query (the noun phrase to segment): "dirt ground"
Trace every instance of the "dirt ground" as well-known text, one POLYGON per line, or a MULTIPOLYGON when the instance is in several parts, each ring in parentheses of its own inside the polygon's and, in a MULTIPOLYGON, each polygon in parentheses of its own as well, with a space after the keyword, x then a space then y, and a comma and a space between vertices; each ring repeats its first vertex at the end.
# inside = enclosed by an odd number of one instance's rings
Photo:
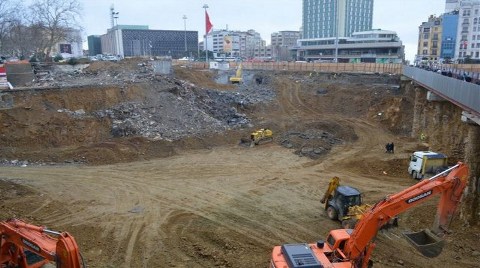
MULTIPOLYGON (((271 84, 277 95, 275 102, 243 110, 253 119, 253 127, 268 126, 275 132, 275 142, 251 148, 239 147, 238 140, 248 131, 234 130, 209 136, 194 137, 171 143, 146 141, 139 138, 120 139, 82 147, 83 155, 90 159, 89 164, 73 163, 0 167, 0 219, 15 217, 60 231, 67 231, 75 237, 89 267, 268 267, 272 247, 286 243, 313 242, 324 238, 330 229, 341 228, 340 223, 327 219, 319 201, 331 177, 339 176, 342 183, 359 188, 365 195, 366 203, 374 203, 389 194, 397 192, 415 183, 406 172, 408 156, 412 151, 425 148, 425 144, 406 137, 411 113, 402 109, 411 104, 410 100, 388 84, 325 75, 318 77, 309 73, 295 74, 270 74, 271 84), (289 131, 308 131, 312 128, 333 134, 340 142, 330 146, 326 154, 316 159, 300 156, 282 145, 281 135, 289 131), (395 141, 395 154, 384 154, 384 144, 395 141)), ((374 267, 477 267, 480 260, 479 227, 468 227, 457 217, 443 253, 438 258, 428 259, 416 252, 402 237, 401 231, 427 229, 433 221, 436 202, 429 202, 401 215, 399 228, 387 233, 379 233, 373 257, 374 267)), ((50 155, 49 160, 55 160, 55 155, 68 155, 72 146, 51 149, 37 148, 35 153, 12 149, 3 152, 8 156, 50 155)), ((195 83, 203 83, 202 72, 195 72, 195 83)), ((188 73, 178 72, 182 79, 192 79, 188 73)), ((307 139, 302 146, 313 147, 307 139)), ((206 81, 214 78, 208 73, 206 81)))

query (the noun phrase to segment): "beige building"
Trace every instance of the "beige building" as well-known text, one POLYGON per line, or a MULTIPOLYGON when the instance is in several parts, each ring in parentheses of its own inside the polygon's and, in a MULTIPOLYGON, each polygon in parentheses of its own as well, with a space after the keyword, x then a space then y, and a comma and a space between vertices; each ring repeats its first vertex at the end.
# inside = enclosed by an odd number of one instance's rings
POLYGON ((440 60, 441 51, 442 29, 442 17, 438 17, 431 15, 427 22, 423 22, 419 27, 419 33, 417 53, 415 60, 416 64, 425 63, 435 63, 440 60))

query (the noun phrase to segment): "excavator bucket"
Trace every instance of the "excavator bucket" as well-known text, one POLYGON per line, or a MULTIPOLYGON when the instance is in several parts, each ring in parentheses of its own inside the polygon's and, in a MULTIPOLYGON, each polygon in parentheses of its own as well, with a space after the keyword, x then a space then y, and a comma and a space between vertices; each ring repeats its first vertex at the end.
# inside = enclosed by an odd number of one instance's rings
POLYGON ((436 235, 428 229, 426 229, 418 232, 405 233, 407 232, 403 233, 409 242, 423 255, 430 258, 437 257, 442 251, 445 244, 445 241, 436 235))

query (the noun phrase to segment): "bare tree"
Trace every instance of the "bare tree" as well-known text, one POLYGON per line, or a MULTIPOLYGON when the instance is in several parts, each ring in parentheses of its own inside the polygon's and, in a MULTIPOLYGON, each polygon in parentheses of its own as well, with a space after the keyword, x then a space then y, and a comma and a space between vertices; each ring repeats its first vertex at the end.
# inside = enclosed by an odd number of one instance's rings
POLYGON ((30 6, 30 10, 32 18, 32 24, 42 29, 44 38, 38 42, 36 54, 44 54, 46 60, 50 60, 50 54, 54 45, 63 40, 67 39, 72 29, 79 29, 80 27, 78 21, 79 20, 82 8, 78 0, 34 0, 32 5, 30 6))
POLYGON ((17 0, 1 0, 0 3, 0 54, 7 53, 5 47, 8 42, 8 36, 15 21, 19 21, 17 16, 19 13, 15 11, 15 7, 19 7, 21 4, 21 2, 17 0))

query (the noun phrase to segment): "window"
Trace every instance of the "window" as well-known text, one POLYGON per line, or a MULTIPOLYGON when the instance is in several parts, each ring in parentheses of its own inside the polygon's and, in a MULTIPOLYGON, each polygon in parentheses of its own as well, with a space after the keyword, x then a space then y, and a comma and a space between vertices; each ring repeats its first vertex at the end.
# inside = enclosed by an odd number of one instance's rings
POLYGON ((475 52, 475 58, 479 58, 479 52, 477 52, 479 51, 475 52))
POLYGON ((423 47, 428 47, 428 41, 424 41, 423 43, 423 47))
POLYGON ((429 34, 428 33, 424 34, 423 40, 424 39, 428 39, 429 38, 429 34))

